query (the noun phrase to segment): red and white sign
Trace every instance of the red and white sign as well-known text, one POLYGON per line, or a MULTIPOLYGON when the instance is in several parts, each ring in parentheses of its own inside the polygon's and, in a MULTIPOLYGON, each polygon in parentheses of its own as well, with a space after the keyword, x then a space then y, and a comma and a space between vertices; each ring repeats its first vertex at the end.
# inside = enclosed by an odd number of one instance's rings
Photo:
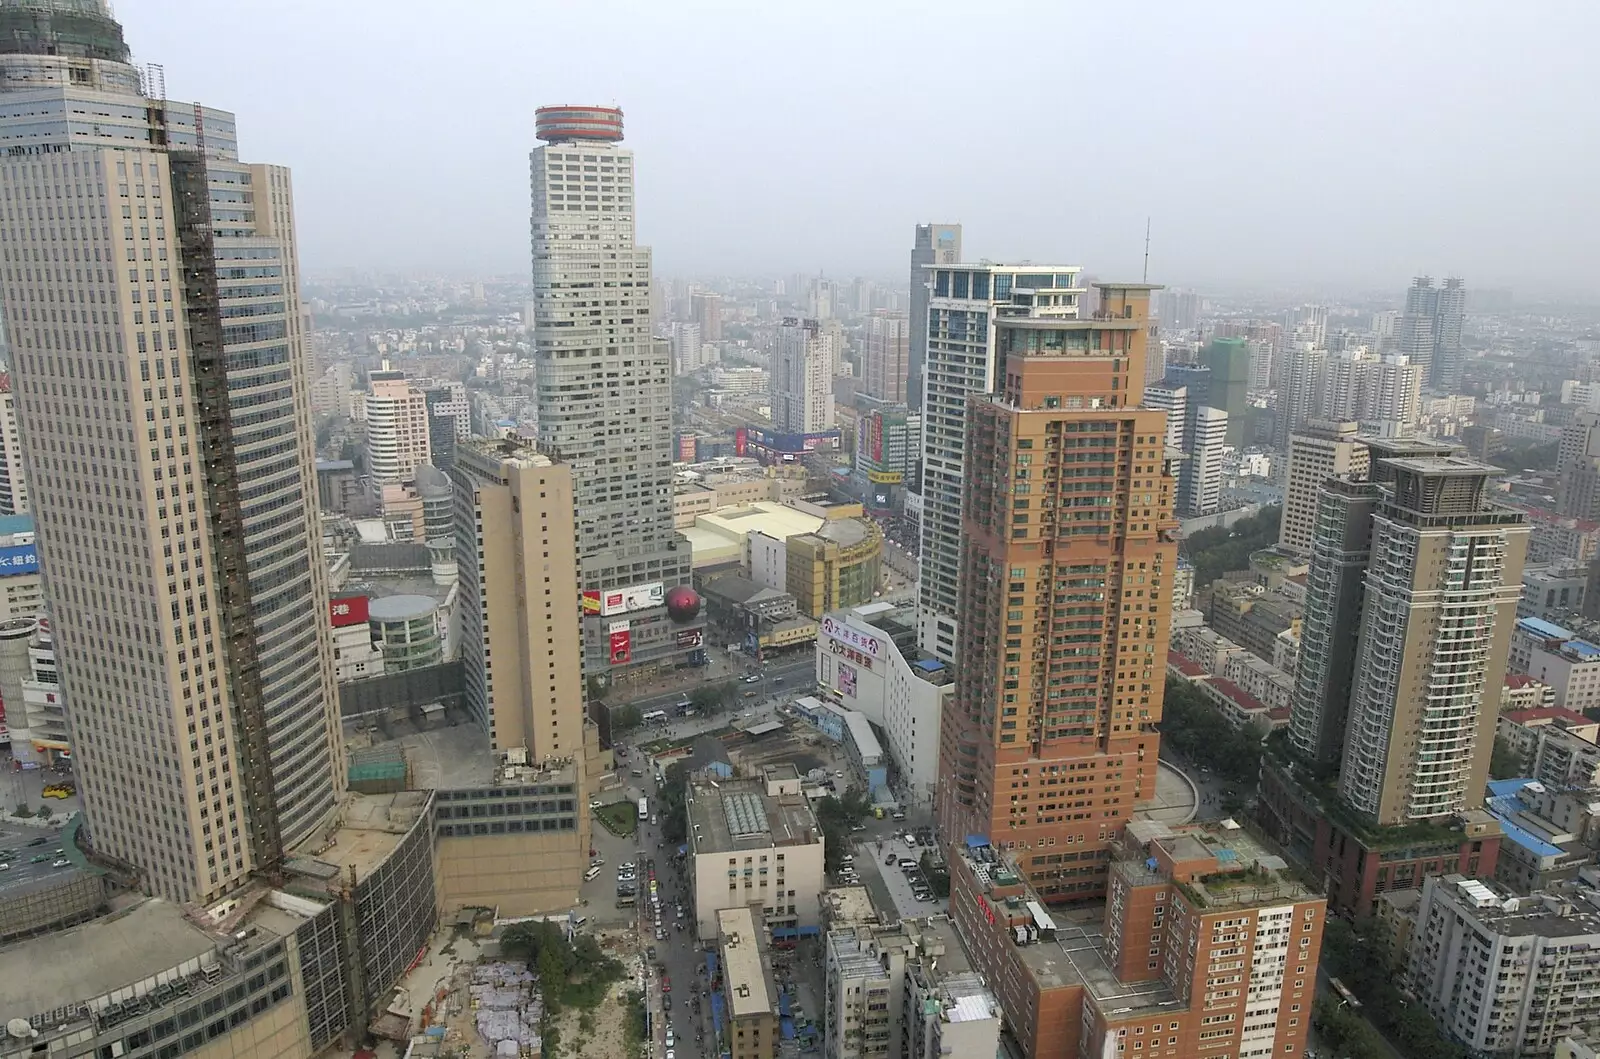
POLYGON ((682 630, 676 634, 676 643, 678 647, 699 647, 703 645, 703 629, 682 630))
POLYGON ((614 632, 609 635, 609 641, 610 663, 614 665, 625 664, 631 661, 631 633, 626 630, 614 632))
POLYGON ((882 642, 874 635, 847 625, 830 617, 824 617, 822 624, 822 631, 824 635, 855 648, 873 658, 878 658, 884 649, 882 642))
POLYGON ((335 628, 367 623, 369 619, 369 601, 367 596, 354 596, 330 599, 330 621, 335 628))
POLYGON ((608 616, 664 605, 664 584, 660 582, 653 582, 616 590, 606 590, 601 595, 601 613, 608 616))

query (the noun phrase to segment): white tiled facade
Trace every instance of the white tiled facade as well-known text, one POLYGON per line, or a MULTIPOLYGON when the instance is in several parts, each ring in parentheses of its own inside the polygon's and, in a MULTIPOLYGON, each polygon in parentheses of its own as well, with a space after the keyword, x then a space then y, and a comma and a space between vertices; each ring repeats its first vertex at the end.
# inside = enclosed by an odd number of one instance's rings
POLYGON ((1029 266, 990 264, 940 264, 926 268, 929 288, 925 359, 923 366, 923 505, 919 592, 919 648, 946 661, 956 661, 958 585, 961 556, 961 517, 967 397, 996 389, 995 319, 999 316, 1048 316, 1077 318, 1081 293, 1079 266, 1029 266))
MULTIPOLYGON (((577 139, 548 142, 531 151, 533 319, 538 375, 538 438, 571 467, 575 490, 581 589, 602 591, 659 582, 670 588, 691 581, 691 551, 674 529, 672 491, 671 343, 651 337, 651 249, 635 244, 634 153, 617 141, 577 139)), ((631 665, 677 661, 688 651, 668 621, 664 607, 630 613, 633 645, 631 665)), ((604 677, 628 668, 612 666, 607 648, 609 622, 596 614, 584 621, 585 673, 604 677)))

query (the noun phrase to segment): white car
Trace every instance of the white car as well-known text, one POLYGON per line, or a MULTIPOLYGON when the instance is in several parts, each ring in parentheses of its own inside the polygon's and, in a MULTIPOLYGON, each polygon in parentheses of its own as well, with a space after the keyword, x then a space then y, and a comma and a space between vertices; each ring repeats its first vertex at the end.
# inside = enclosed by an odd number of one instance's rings
POLYGON ((665 1045, 667 1048, 671 1048, 675 1047, 675 1036, 673 1031, 669 1029, 666 1033, 665 1038, 665 1045))

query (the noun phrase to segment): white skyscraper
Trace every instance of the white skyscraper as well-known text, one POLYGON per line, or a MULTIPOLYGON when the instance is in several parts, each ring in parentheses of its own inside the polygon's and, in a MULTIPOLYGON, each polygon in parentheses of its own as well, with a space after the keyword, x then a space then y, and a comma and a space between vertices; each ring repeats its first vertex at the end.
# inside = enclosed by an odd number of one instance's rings
POLYGON ((1228 416, 1225 411, 1208 406, 1200 406, 1189 411, 1187 458, 1181 469, 1177 497, 1179 513, 1185 517, 1195 517, 1215 513, 1220 507, 1222 472, 1228 416))
POLYGON ((1081 295, 1079 266, 1028 266, 993 264, 958 264, 941 261, 925 268, 928 293, 923 383, 923 513, 919 589, 919 646, 945 661, 955 661, 967 398, 996 390, 995 318, 1029 316, 1077 318, 1081 295))
POLYGON ((1146 385, 1142 403, 1144 407, 1167 412, 1167 430, 1164 440, 1167 446, 1176 449, 1182 449, 1185 438, 1188 406, 1188 387, 1163 380, 1146 385))
POLYGON ((20 432, 18 426, 15 400, 9 373, 0 373, 0 516, 25 513, 31 511, 20 432))
POLYGON ((802 434, 826 431, 834 427, 834 400, 832 387, 837 365, 836 337, 831 330, 815 321, 788 318, 779 326, 773 362, 772 416, 775 428, 780 432, 802 434))
POLYGON ((690 583, 690 549, 673 528, 670 342, 652 338, 651 251, 634 243, 634 158, 623 145, 620 109, 558 105, 538 110, 535 135, 545 143, 531 151, 534 324, 539 439, 570 466, 574 482, 581 583, 584 600, 584 673, 601 678, 638 676, 701 651, 701 621, 672 622, 664 602, 667 589, 690 583))
POLYGON ((400 371, 382 370, 369 373, 369 389, 365 399, 365 420, 367 435, 368 468, 374 482, 388 484, 415 481, 417 467, 431 460, 430 413, 425 393, 400 371))
POLYGON ((33 27, 48 36, 0 40, 0 201, 0 263, 10 278, 3 291, 18 415, 50 598, 62 691, 70 703, 74 764, 95 849, 136 867, 146 889, 176 901, 206 902, 236 887, 253 871, 273 874, 289 847, 324 828, 345 782, 331 647, 323 629, 329 599, 316 509, 308 357, 304 348, 289 173, 279 166, 240 163, 232 113, 145 96, 121 32, 104 3, 42 5, 33 27))

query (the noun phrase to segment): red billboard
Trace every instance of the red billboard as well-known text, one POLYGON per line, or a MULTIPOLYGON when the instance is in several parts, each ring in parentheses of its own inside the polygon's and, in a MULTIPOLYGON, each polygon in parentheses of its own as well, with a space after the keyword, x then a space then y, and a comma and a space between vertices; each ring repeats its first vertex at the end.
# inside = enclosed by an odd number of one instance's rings
POLYGON ((581 594, 581 609, 583 614, 588 615, 601 613, 601 593, 597 590, 584 590, 581 594))
POLYGON ((676 635, 676 643, 678 647, 699 647, 703 645, 703 630, 699 629, 680 630, 676 635))
POLYGON ((738 427, 734 433, 734 447, 736 456, 742 457, 747 455, 748 437, 748 432, 746 427, 738 427))
POLYGON ((609 633, 610 663, 614 665, 625 664, 631 660, 631 632, 627 629, 609 633))
POLYGON ((369 601, 367 596, 336 597, 330 600, 330 621, 335 628, 367 623, 369 619, 369 601))

